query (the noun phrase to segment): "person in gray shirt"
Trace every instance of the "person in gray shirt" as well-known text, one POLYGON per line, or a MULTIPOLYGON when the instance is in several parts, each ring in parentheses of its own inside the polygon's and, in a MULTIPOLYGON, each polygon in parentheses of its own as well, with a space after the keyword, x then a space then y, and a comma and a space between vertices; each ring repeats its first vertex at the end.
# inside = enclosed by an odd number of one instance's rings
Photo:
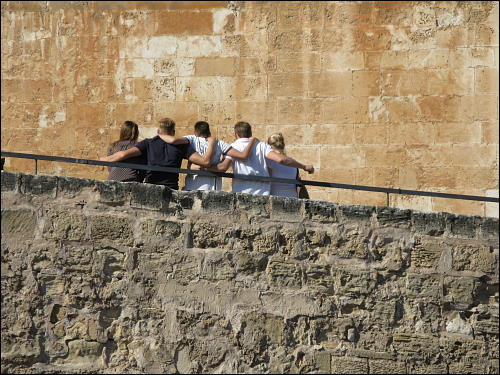
MULTIPOLYGON (((138 125, 131 121, 125 121, 121 126, 119 139, 111 144, 108 148, 107 153, 108 156, 114 154, 115 152, 122 151, 132 148, 137 143, 139 134, 138 125)), ((108 180, 115 180, 125 182, 143 182, 146 171, 126 168, 112 167, 108 167, 108 180)), ((126 163, 139 164, 147 164, 146 158, 142 155, 128 159, 126 163)))

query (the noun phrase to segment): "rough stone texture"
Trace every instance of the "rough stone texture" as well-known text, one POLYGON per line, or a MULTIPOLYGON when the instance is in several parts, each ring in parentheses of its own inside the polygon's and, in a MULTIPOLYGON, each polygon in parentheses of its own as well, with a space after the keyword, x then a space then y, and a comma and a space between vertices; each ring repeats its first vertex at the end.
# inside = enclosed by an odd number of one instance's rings
POLYGON ((278 200, 267 197, 221 193, 179 192, 148 184, 105 182, 63 177, 33 176, 2 171, 2 373, 449 373, 497 373, 499 333, 498 266, 498 219, 359 206, 351 206, 308 200, 278 200))
MULTIPOLYGON (((284 133, 289 155, 315 166, 317 172, 306 179, 343 183, 499 197, 499 139, 498 77, 499 65, 499 4, 494 1, 365 2, 341 1, 307 2, 213 1, 203 2, 1 1, 2 145, 3 150, 93 159, 106 153, 107 145, 118 138, 120 124, 126 119, 139 123, 142 137, 154 136, 158 120, 166 116, 176 119, 178 135, 192 134, 192 126, 196 120, 210 121, 215 136, 232 142, 234 122, 244 119, 253 125, 255 135, 262 139, 278 131, 284 133)), ((427 197, 390 195, 391 207, 472 215, 498 216, 498 204, 427 197)), ((386 205, 387 197, 381 193, 309 187, 313 199, 349 204, 386 205)), ((105 179, 105 167, 44 162, 37 164, 40 173, 105 179)), ((6 158, 6 170, 32 173, 35 165, 31 160, 6 158)), ((225 179, 224 189, 231 188, 225 179)))

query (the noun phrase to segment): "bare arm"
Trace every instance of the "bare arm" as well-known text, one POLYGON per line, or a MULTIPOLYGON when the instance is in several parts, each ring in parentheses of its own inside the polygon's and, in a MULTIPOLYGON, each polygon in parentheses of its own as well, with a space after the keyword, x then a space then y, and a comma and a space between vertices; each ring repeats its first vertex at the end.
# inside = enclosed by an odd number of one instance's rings
POLYGON ((201 169, 204 170, 215 172, 226 172, 232 164, 232 160, 228 158, 226 158, 221 162, 219 163, 214 166, 210 167, 205 167, 201 169))
POLYGON ((159 137, 164 141, 167 143, 176 145, 185 144, 189 143, 189 140, 187 138, 183 137, 177 137, 169 135, 163 134, 159 134, 159 137))
POLYGON ((208 141, 208 147, 207 151, 203 156, 201 155, 197 152, 195 152, 189 156, 188 161, 195 164, 205 167, 209 167, 210 165, 212 156, 215 149, 215 145, 216 139, 209 136, 208 141))
POLYGON ((123 151, 119 151, 111 155, 105 157, 101 157, 99 160, 101 161, 116 162, 124 160, 133 157, 143 155, 138 147, 133 147, 131 148, 123 151))
POLYGON ((271 151, 266 154, 266 158, 287 166, 305 170, 309 173, 314 173, 314 167, 311 165, 305 165, 299 162, 292 158, 274 151, 271 151))
POLYGON ((253 137, 251 137, 249 142, 243 151, 241 152, 233 148, 229 149, 229 150, 226 154, 232 157, 234 157, 242 160, 246 160, 249 156, 253 146, 258 139, 253 137))

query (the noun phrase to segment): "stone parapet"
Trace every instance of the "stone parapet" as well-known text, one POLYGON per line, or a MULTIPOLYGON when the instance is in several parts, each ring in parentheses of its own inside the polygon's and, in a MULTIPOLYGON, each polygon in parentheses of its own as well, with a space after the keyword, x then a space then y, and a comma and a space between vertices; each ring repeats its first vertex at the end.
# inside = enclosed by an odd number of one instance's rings
POLYGON ((2 372, 105 373, 113 372, 160 373, 431 373, 498 373, 498 277, 499 219, 368 206, 351 206, 319 201, 216 192, 176 191, 156 185, 2 172, 2 372))

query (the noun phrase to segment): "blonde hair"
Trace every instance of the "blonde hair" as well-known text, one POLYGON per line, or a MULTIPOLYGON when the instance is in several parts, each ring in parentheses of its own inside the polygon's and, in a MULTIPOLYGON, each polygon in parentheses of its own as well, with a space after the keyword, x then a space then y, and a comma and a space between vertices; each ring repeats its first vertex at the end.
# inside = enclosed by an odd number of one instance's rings
POLYGON ((268 140, 268 144, 270 145, 279 152, 283 154, 285 154, 285 142, 282 133, 276 133, 269 136, 268 140))
POLYGON ((160 120, 159 121, 159 129, 161 134, 175 135, 175 123, 172 119, 168 118, 164 118, 160 120))

